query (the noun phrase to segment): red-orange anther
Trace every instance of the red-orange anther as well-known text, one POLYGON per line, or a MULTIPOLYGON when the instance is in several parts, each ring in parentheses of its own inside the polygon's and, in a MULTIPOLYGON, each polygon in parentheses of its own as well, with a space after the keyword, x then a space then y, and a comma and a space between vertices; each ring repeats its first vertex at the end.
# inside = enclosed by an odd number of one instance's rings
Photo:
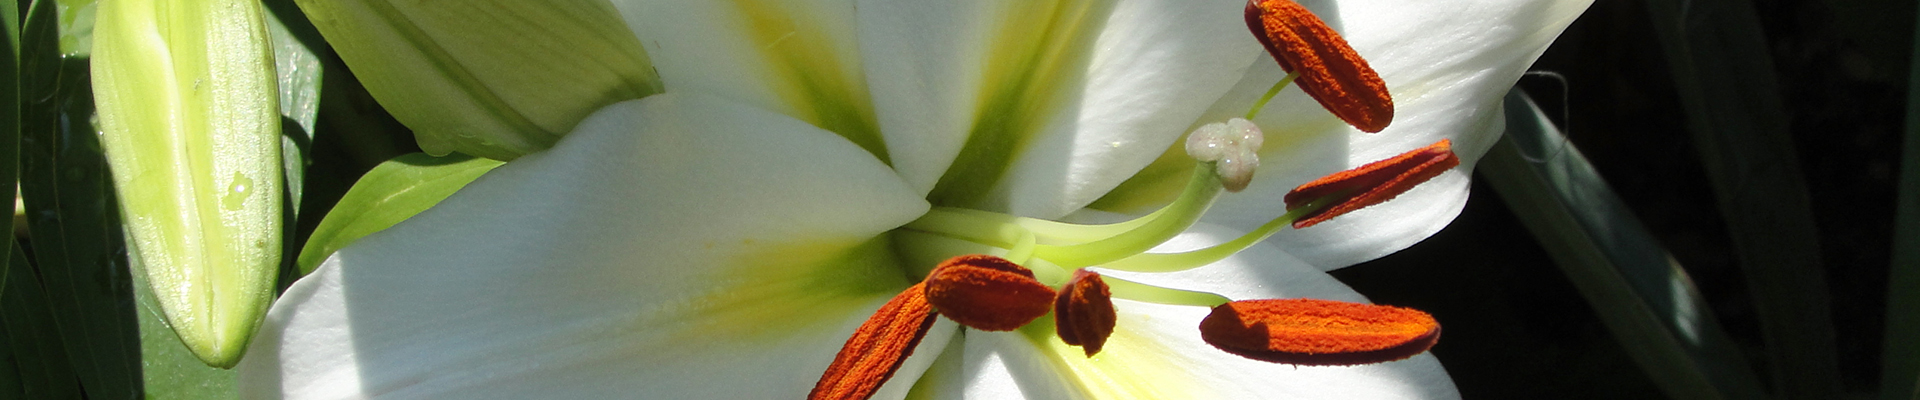
POLYGON ((1428 314, 1414 309, 1314 299, 1270 299, 1264 300, 1236 301, 1216 307, 1200 326, 1203 340, 1224 351, 1255 360, 1300 365, 1357 365, 1401 360, 1424 352, 1436 343, 1440 334, 1440 325, 1428 314))
POLYGON ((809 395, 810 400, 867 399, 892 376, 925 336, 935 321, 936 314, 924 295, 921 285, 915 285, 897 295, 878 310, 849 338, 809 395))
POLYGON ((940 314, 967 327, 987 331, 1011 331, 1049 312, 1055 294, 1053 290, 1035 279, 1031 271, 1003 258, 986 255, 966 255, 952 258, 937 266, 924 281, 926 297, 940 314))
POLYGON ((1298 217, 1292 225, 1296 229, 1310 226, 1349 212, 1384 202, 1397 196, 1459 164, 1459 158, 1451 151, 1449 139, 1443 139, 1434 144, 1387 159, 1370 163, 1354 169, 1339 172, 1296 187, 1283 198, 1289 211, 1305 206, 1316 201, 1334 200, 1317 211, 1298 217))
POLYGON ((1392 99, 1382 79, 1348 44, 1339 34, 1304 7, 1290 0, 1250 0, 1245 10, 1245 18, 1249 28, 1285 71, 1300 73, 1295 83, 1324 107, 1351 125, 1365 132, 1380 132, 1391 122, 1394 113, 1392 99))
POLYGON ((1098 273, 1080 268, 1062 288, 1055 299, 1054 308, 1057 335, 1065 344, 1082 346, 1088 358, 1098 353, 1116 326, 1116 315, 1109 288, 1098 273))

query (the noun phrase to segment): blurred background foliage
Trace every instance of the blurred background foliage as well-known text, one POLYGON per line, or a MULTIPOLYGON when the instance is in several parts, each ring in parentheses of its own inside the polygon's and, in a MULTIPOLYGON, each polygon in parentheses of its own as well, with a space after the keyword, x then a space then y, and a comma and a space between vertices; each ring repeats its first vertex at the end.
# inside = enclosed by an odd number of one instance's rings
MULTIPOLYGON (((1804 182, 1829 304, 1839 391, 1826 398, 1913 398, 1879 394, 1896 195, 1914 45, 1915 2, 1895 0, 1758 0, 1751 2, 1774 74, 1787 131, 1804 182)), ((1764 383, 1771 384, 1766 345, 1752 287, 1745 277, 1734 241, 1689 127, 1690 118, 1648 6, 1659 1, 1598 0, 1532 68, 1564 77, 1530 76, 1519 83, 1559 126, 1631 211, 1693 279, 1705 302, 1764 383)), ((1657 379, 1636 366, 1626 345, 1615 337, 1501 197, 1482 175, 1462 216, 1438 235, 1395 255, 1332 273, 1376 301, 1431 310, 1446 326, 1446 336, 1434 350, 1467 398, 1662 398, 1657 379)), ((1920 313, 1910 309, 1892 318, 1915 320, 1920 313)), ((1705 1, 1671 2, 1704 8, 1705 1)))
MULTIPOLYGON (((1429 310, 1447 326, 1437 353, 1466 398, 1650 398, 1698 393, 1724 397, 1903 399, 1917 396, 1883 389, 1887 321, 1920 319, 1920 310, 1888 307, 1903 129, 1911 129, 1910 94, 1916 3, 1898 0, 1600 0, 1548 50, 1519 86, 1537 106, 1508 98, 1516 139, 1524 128, 1536 139, 1504 143, 1520 163, 1502 166, 1490 155, 1463 215, 1438 235, 1406 251, 1333 274, 1378 302, 1429 310), (1760 221, 1803 219, 1806 226, 1757 235, 1747 208, 1756 203, 1788 216, 1760 221), (1663 356, 1733 369, 1684 378, 1645 363, 1663 356), (1655 342, 1715 330, 1698 350, 1673 350, 1655 342), (1786 162, 1731 157, 1745 152, 1785 151, 1786 162), (1672 322, 1687 305, 1699 306, 1698 326, 1672 322), (1734 160, 1766 166, 1763 177, 1744 177, 1734 160), (1781 326, 1815 338, 1781 341, 1781 326), (1775 131, 1780 147, 1747 137, 1775 131), (1729 117, 1716 103, 1759 114, 1729 117), (1748 19, 1716 17, 1727 10, 1747 10, 1748 19), (1618 274, 1614 287, 1605 279, 1569 277, 1618 274), (1729 129, 1729 119, 1763 127, 1729 129), (1752 261, 1769 250, 1791 254, 1752 261), (1770 239, 1785 244, 1753 248, 1770 239)), ((200 365, 166 330, 129 266, 93 132, 86 63, 92 4, 87 0, 4 1, 14 70, 0 91, 19 90, 0 143, 18 144, 22 212, 13 231, 20 236, 0 281, 0 399, 232 398, 232 373, 200 365)), ((380 108, 288 0, 265 1, 283 29, 275 29, 276 48, 305 47, 300 75, 287 93, 319 93, 320 101, 289 113, 291 144, 304 152, 298 180, 281 288, 292 281, 298 249, 354 181, 383 161, 418 151, 408 131, 380 108)))

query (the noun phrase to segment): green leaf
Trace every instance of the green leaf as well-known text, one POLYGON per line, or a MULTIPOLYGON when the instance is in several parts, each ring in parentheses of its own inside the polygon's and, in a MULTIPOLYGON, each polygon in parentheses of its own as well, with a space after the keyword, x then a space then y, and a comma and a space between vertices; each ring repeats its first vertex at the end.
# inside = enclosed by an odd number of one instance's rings
POLYGON ((230 367, 238 362, 272 299, 284 249, 284 204, 280 97, 272 44, 262 6, 257 0, 122 0, 105 3, 98 9, 99 27, 94 33, 93 69, 101 135, 119 197, 132 245, 171 325, 191 350, 210 366, 230 367))
POLYGON ((126 249, 107 170, 92 120, 94 102, 87 58, 60 56, 59 29, 52 0, 36 2, 26 15, 22 35, 22 125, 20 149, 20 186, 36 261, 53 319, 70 364, 90 399, 132 399, 141 397, 137 327, 134 319, 131 282, 124 256, 126 249))
POLYGON ((401 156, 377 166, 358 181, 320 223, 302 251, 298 262, 302 275, 309 273, 334 252, 369 234, 388 228, 431 207, 503 162, 461 155, 436 158, 420 153, 401 156))
POLYGON ((1735 344, 1727 337, 1689 277, 1623 203, 1578 150, 1574 149, 1525 95, 1516 89, 1506 97, 1507 132, 1476 168, 1547 251, 1641 368, 1673 399, 1761 399, 1765 393, 1735 344))
POLYGON ((10 242, 10 265, 21 270, 14 278, 7 281, 8 288, 0 296, 0 336, 5 338, 5 351, 9 353, 18 379, 16 392, 2 394, 18 394, 20 399, 81 399, 79 382, 64 350, 60 333, 51 314, 46 293, 17 245, 10 242))
MULTIPOLYGON (((6 59, 0 62, 0 184, 9 184, 7 189, 0 192, 17 193, 17 186, 10 183, 17 183, 19 133, 20 127, 20 20, 18 2, 14 0, 0 1, 0 29, 4 29, 6 40, 0 42, 0 46, 5 46, 0 52, 6 59)), ((0 246, 0 293, 4 293, 5 281, 11 271, 6 265, 10 259, 11 246, 0 246)), ((12 243, 13 219, 0 222, 0 237, 12 243)))
POLYGON ((1750 0, 1647 0, 1647 6, 1683 107, 1694 144, 1707 174, 1759 318, 1775 394, 1785 399, 1832 399, 1841 391, 1831 306, 1808 194, 1788 130, 1788 115, 1782 103, 1769 48, 1750 0))
POLYGON ((1920 399, 1920 384, 1916 384, 1916 376, 1920 376, 1920 318, 1915 318, 1920 312, 1920 24, 1916 24, 1910 66, 1908 99, 1905 123, 1905 134, 1900 167, 1889 279, 1885 334, 1883 342, 1883 368, 1881 376, 1880 398, 1884 400, 1920 399))

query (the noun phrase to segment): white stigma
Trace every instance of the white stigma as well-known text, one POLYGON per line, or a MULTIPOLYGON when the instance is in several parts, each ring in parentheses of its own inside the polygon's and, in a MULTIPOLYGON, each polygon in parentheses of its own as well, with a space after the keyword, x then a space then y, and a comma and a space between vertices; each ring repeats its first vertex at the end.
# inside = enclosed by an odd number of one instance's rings
POLYGON ((1186 143, 1187 153, 1198 161, 1214 163, 1215 173, 1221 181, 1225 189, 1231 192, 1238 192, 1247 186, 1259 164, 1257 152, 1262 144, 1264 137, 1260 129, 1250 121, 1240 118, 1233 118, 1223 123, 1210 123, 1198 128, 1190 134, 1186 143))

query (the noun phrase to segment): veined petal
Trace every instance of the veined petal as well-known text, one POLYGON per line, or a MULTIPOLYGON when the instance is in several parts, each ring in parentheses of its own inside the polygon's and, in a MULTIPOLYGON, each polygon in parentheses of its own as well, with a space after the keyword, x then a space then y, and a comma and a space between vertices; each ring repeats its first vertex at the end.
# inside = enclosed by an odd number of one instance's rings
MULTIPOLYGON (((1498 138, 1504 128, 1499 99, 1563 29, 1591 3, 1587 0, 1477 0, 1447 4, 1413 1, 1339 1, 1304 4, 1338 30, 1384 79, 1396 103, 1396 120, 1380 133, 1366 134, 1349 127, 1295 87, 1283 91, 1254 120, 1266 134, 1261 168, 1245 191, 1220 198, 1206 220, 1248 229, 1285 212, 1280 198, 1294 186, 1331 173, 1383 159, 1445 139, 1451 139, 1462 165, 1390 201, 1302 230, 1283 231, 1270 240, 1297 257, 1325 270, 1337 269, 1403 249, 1443 228, 1465 204, 1471 167, 1498 138)), ((1191 161, 1174 155, 1176 149, 1100 202, 1099 208, 1122 212, 1142 212, 1176 192, 1191 161)), ((1197 123, 1242 115, 1265 90, 1285 74, 1276 63, 1260 62, 1197 123)))
POLYGON ((880 135, 861 65, 853 0, 613 0, 616 7, 645 46, 668 89, 713 94, 782 113, 837 133, 887 162, 890 158, 880 135))
MULTIPOLYGON (((275 305, 240 368, 244 397, 341 398, 620 398, 642 393, 659 398, 766 398, 806 394, 851 331, 888 298, 909 286, 882 233, 916 218, 928 208, 890 169, 844 139, 779 114, 697 95, 665 94, 613 105, 588 118, 554 148, 501 166, 424 213, 343 249, 287 291, 275 305)), ((944 341, 952 328, 929 335, 929 343, 944 341)))
POLYGON ((1225 0, 1088 0, 1010 1, 970 2, 860 2, 861 47, 889 150, 897 154, 896 169, 937 204, 999 210, 1030 216, 1057 217, 1087 204, 1153 159, 1238 78, 1259 53, 1259 44, 1239 26, 1241 2, 1225 0))
MULTIPOLYGON (((1047 399, 1247 399, 1284 398, 1311 399, 1458 399, 1458 394, 1438 361, 1429 354, 1395 362, 1351 367, 1301 367, 1250 360, 1218 350, 1200 339, 1198 325, 1210 310, 1202 307, 1163 305, 1116 299, 1118 326, 1103 350, 1093 358, 1049 335, 1052 326, 1024 328, 1017 332, 991 333, 969 331, 956 345, 963 361, 954 366, 934 366, 910 398, 1047 399)), ((1236 298, 1273 298, 1306 297, 1365 302, 1365 298, 1329 276, 1265 244, 1209 266, 1170 274, 1143 274, 1108 271, 1102 273, 1148 283, 1220 293, 1236 298)), ((1226 241, 1238 232, 1204 223, 1195 233, 1184 234, 1156 251, 1180 251, 1226 241)))

